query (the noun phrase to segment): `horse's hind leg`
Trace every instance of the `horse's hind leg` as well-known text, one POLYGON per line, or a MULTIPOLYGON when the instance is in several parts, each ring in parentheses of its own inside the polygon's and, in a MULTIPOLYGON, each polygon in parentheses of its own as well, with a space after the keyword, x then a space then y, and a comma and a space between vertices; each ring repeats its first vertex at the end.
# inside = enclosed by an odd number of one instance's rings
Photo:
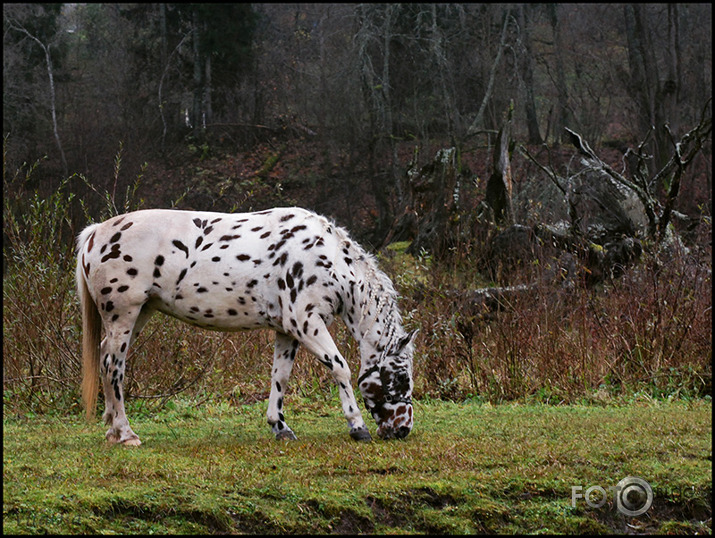
POLYGON ((290 336, 276 332, 276 336, 271 381, 271 388, 267 416, 268 421, 277 440, 295 440, 296 436, 286 423, 283 413, 283 399, 286 389, 287 383, 291 373, 299 342, 290 336))
POLYGON ((107 441, 111 443, 121 443, 127 446, 137 446, 141 444, 138 436, 132 431, 125 413, 123 384, 128 350, 131 343, 152 314, 151 310, 142 309, 138 315, 132 316, 129 312, 115 321, 105 321, 105 329, 106 335, 101 345, 100 358, 100 368, 105 398, 105 410, 103 419, 110 427, 106 434, 107 441))

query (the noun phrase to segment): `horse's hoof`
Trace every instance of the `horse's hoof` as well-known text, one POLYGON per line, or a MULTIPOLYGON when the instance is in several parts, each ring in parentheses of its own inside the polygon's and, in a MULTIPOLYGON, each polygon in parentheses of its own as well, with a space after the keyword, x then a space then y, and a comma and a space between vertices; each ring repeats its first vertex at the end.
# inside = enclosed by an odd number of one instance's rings
POLYGON ((354 440, 359 441, 363 441, 368 442, 373 440, 368 429, 366 428, 355 428, 350 431, 350 435, 354 440))
POLYGON ((140 446, 141 442, 137 436, 135 435, 132 437, 122 440, 119 434, 109 431, 106 435, 106 441, 111 445, 115 445, 120 444, 126 447, 131 447, 140 446))
POLYGON ((290 430, 284 430, 277 434, 276 435, 276 440, 283 440, 290 441, 297 440, 297 438, 294 433, 290 430))

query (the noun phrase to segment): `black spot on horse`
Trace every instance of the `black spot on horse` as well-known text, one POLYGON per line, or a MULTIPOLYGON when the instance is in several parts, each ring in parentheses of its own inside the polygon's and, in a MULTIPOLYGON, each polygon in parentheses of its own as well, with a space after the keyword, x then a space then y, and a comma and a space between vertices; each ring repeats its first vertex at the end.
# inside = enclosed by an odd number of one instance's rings
POLYGON ((275 266, 277 265, 284 266, 287 260, 287 252, 283 252, 280 257, 277 258, 273 264, 275 266))
POLYGON ((112 248, 110 253, 109 253, 102 257, 101 262, 103 263, 110 259, 112 259, 119 258, 120 254, 120 247, 118 244, 114 244, 112 248))
POLYGON ((176 284, 178 287, 178 285, 185 276, 187 272, 187 270, 185 267, 180 273, 180 274, 177 280, 176 284))
POLYGON ((177 240, 172 240, 172 244, 180 250, 184 252, 186 256, 187 259, 189 255, 188 248, 181 241, 177 240))

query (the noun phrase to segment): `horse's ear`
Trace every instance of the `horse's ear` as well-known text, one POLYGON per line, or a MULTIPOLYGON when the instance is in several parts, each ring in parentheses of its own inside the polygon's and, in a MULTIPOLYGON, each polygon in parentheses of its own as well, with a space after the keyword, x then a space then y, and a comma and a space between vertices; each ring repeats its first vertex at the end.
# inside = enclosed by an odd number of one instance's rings
POLYGON ((419 330, 420 329, 415 329, 405 336, 400 339, 397 346, 397 353, 401 352, 409 343, 413 343, 419 330))

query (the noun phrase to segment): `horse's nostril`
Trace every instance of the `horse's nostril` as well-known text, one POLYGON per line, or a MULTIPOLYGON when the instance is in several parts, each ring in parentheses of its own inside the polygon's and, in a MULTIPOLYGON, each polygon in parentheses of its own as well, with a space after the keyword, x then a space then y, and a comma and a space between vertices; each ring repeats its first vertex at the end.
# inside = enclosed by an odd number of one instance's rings
POLYGON ((407 426, 404 426, 399 428, 396 430, 395 435, 397 438, 404 438, 410 433, 411 429, 407 426))

